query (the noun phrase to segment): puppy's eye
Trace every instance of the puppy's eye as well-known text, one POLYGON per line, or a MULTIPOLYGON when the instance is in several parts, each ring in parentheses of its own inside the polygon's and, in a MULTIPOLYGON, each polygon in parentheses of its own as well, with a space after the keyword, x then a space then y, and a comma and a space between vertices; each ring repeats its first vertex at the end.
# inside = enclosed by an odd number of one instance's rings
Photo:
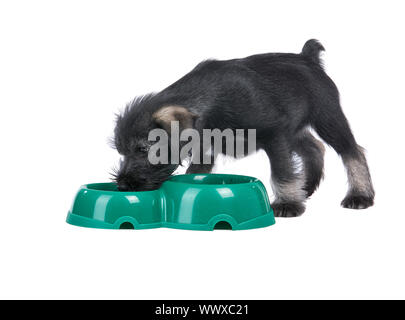
POLYGON ((148 147, 146 146, 141 146, 136 149, 140 152, 148 152, 148 147))

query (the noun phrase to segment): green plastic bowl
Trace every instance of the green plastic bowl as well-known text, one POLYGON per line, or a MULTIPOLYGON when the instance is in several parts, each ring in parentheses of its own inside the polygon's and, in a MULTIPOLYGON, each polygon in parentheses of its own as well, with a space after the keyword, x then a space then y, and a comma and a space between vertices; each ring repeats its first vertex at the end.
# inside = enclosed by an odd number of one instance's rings
POLYGON ((270 205, 266 190, 260 180, 249 176, 221 174, 188 174, 174 176, 162 184, 161 188, 152 191, 132 192, 119 192, 115 183, 98 183, 85 185, 80 188, 74 200, 72 207, 67 216, 67 222, 76 226, 110 229, 142 229, 162 227, 193 230, 204 230, 225 229, 240 230, 257 228, 269 226, 275 223, 273 211, 270 205))

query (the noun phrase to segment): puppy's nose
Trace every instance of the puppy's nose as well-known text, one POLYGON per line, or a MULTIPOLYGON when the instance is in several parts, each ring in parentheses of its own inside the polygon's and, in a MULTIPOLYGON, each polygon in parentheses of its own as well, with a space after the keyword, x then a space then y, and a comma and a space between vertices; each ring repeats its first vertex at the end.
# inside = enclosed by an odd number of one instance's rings
POLYGON ((130 191, 130 189, 129 185, 124 182, 119 182, 121 183, 118 183, 117 187, 119 191, 130 191))

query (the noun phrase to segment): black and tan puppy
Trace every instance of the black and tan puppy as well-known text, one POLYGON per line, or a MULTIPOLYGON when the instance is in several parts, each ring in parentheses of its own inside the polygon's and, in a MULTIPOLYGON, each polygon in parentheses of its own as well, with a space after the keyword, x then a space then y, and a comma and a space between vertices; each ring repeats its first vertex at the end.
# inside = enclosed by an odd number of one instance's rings
MULTIPOLYGON (((304 202, 317 188, 323 176, 323 162, 324 148, 322 143, 313 137, 309 130, 311 128, 342 157, 348 176, 349 190, 341 205, 346 208, 361 209, 373 205, 374 192, 365 156, 362 149, 356 142, 340 106, 338 89, 322 68, 319 54, 324 48, 317 40, 308 40, 299 54, 281 53, 271 53, 255 55, 246 58, 223 61, 209 60, 201 63, 185 76, 161 92, 135 99, 118 118, 115 130, 115 145, 123 160, 115 178, 120 190, 150 190, 158 187, 176 170, 177 164, 164 164, 152 165, 147 158, 151 143, 148 139, 148 133, 155 128, 169 129, 171 121, 179 121, 181 129, 194 128, 200 132, 204 129, 256 129, 256 147, 266 152, 270 160, 272 173, 271 182, 276 199, 272 204, 276 216, 298 216, 305 211, 304 202), (302 159, 302 170, 298 173, 293 161, 296 154, 302 159)), ((191 164, 187 173, 209 173, 213 164, 191 164)))

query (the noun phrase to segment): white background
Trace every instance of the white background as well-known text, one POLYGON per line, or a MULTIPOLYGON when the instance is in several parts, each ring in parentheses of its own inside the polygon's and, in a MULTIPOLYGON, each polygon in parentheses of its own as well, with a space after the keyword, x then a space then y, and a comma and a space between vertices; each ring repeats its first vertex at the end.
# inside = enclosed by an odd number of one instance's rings
MULTIPOLYGON (((118 298, 159 299, 226 298, 231 299, 310 298, 405 298, 405 220, 403 180, 404 60, 404 1, 87 1, 0 1, 0 75, 1 141, 0 298, 118 298), (320 188, 307 203, 306 213, 300 218, 278 219, 276 225, 264 229, 236 232, 200 232, 163 229, 140 231, 114 231, 78 228, 65 223, 65 218, 77 188, 84 183, 106 181, 120 156, 106 144, 114 125, 114 115, 134 96, 163 89, 208 57, 226 59, 266 52, 299 52, 308 38, 318 38, 327 50, 324 56, 327 71, 340 89, 343 107, 359 143, 368 150, 368 159, 377 194, 375 207, 359 211, 340 208, 340 203, 346 192, 345 172, 338 156, 328 147, 326 155, 325 179, 320 188)), ((264 182, 270 195, 268 159, 260 153, 240 161, 221 161, 215 171, 257 176, 264 182)))

